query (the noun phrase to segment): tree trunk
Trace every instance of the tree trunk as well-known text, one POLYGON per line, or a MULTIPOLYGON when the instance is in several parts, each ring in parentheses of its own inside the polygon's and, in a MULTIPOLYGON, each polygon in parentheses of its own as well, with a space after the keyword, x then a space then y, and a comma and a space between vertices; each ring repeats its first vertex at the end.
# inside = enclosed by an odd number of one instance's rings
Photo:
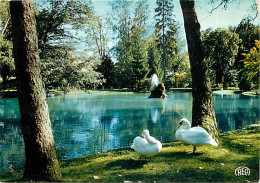
POLYGON ((25 153, 26 161, 23 179, 28 180, 41 180, 50 181, 59 180, 61 177, 60 169, 56 155, 56 148, 52 132, 52 129, 49 117, 48 108, 46 101, 46 95, 40 73, 38 61, 38 40, 36 32, 36 24, 34 15, 33 2, 28 0, 26 1, 11 1, 10 8, 12 24, 13 42, 13 50, 15 61, 16 73, 18 88, 18 95, 21 118, 21 124, 25 147, 25 153))
POLYGON ((192 80, 192 94, 193 98, 192 115, 192 126, 196 126, 200 125, 204 127, 218 143, 219 140, 218 137, 218 132, 217 125, 214 108, 211 87, 211 83, 210 83, 208 66, 204 58, 202 43, 200 28, 200 24, 198 21, 196 13, 194 4, 194 0, 180 0, 182 10, 184 19, 184 25, 185 29, 191 68, 192 80))

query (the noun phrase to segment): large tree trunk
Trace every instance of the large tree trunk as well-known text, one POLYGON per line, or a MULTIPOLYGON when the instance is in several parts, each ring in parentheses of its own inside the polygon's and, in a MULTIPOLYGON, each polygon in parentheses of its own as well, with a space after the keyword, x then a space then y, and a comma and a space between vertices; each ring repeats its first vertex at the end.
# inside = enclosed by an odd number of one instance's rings
POLYGON ((25 147, 25 153, 26 161, 24 175, 25 180, 45 180, 49 181, 58 180, 61 176, 60 170, 56 154, 56 148, 52 132, 52 129, 49 117, 48 108, 46 101, 46 95, 40 73, 38 61, 38 40, 36 32, 36 24, 34 14, 33 3, 27 0, 25 1, 11 1, 10 8, 12 22, 13 44, 13 51, 15 60, 16 74, 18 86, 18 95, 21 118, 21 124, 25 147))
POLYGON ((200 125, 204 127, 212 136, 217 142, 219 141, 218 136, 218 132, 217 125, 214 108, 211 87, 211 83, 210 83, 208 66, 204 58, 202 43, 200 28, 200 24, 198 21, 194 5, 194 0, 180 0, 182 10, 184 19, 184 25, 185 29, 191 68, 192 80, 192 94, 193 98, 192 115, 192 126, 196 126, 200 125))

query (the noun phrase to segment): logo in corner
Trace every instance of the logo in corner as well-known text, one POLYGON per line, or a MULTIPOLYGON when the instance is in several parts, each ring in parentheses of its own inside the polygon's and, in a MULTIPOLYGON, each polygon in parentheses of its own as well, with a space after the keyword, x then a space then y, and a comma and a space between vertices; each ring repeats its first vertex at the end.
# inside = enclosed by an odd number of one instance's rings
POLYGON ((235 175, 238 176, 249 176, 250 174, 250 169, 248 167, 242 166, 235 169, 235 175))

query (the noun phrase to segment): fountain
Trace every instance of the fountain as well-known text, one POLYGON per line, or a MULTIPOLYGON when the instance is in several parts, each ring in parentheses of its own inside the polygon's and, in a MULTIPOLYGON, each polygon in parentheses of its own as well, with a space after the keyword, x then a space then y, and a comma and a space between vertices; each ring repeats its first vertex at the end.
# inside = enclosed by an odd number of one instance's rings
POLYGON ((163 83, 159 83, 159 80, 157 75, 155 74, 153 74, 151 78, 151 96, 150 94, 149 98, 166 98, 167 96, 165 92, 166 92, 165 87, 163 83))
POLYGON ((151 78, 151 90, 155 89, 155 87, 157 87, 159 82, 159 78, 158 78, 157 74, 153 74, 151 78))

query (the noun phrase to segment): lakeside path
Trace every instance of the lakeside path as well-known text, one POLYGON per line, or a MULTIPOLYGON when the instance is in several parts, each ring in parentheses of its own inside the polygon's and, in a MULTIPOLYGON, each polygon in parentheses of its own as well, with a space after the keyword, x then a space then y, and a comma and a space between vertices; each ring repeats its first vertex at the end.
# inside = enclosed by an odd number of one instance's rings
MULTIPOLYGON (((163 144, 163 150, 159 154, 152 158, 151 163, 144 160, 140 161, 136 153, 130 149, 122 149, 100 154, 84 156, 79 158, 68 160, 60 160, 61 168, 63 176, 62 181, 67 182, 135 182, 141 181, 144 182, 252 182, 258 182, 259 178, 258 172, 259 168, 259 164, 260 124, 249 125, 246 129, 237 131, 221 133, 221 145, 217 147, 212 147, 206 146, 197 148, 198 152, 195 154, 187 154, 188 151, 192 149, 192 145, 186 145, 181 142, 172 142, 163 144), (234 171, 238 168, 244 166, 250 168, 250 175, 242 175, 236 176, 234 171)), ((22 172, 14 172, 9 174, 4 174, 0 173, 0 181, 18 181, 21 177, 22 172)))

